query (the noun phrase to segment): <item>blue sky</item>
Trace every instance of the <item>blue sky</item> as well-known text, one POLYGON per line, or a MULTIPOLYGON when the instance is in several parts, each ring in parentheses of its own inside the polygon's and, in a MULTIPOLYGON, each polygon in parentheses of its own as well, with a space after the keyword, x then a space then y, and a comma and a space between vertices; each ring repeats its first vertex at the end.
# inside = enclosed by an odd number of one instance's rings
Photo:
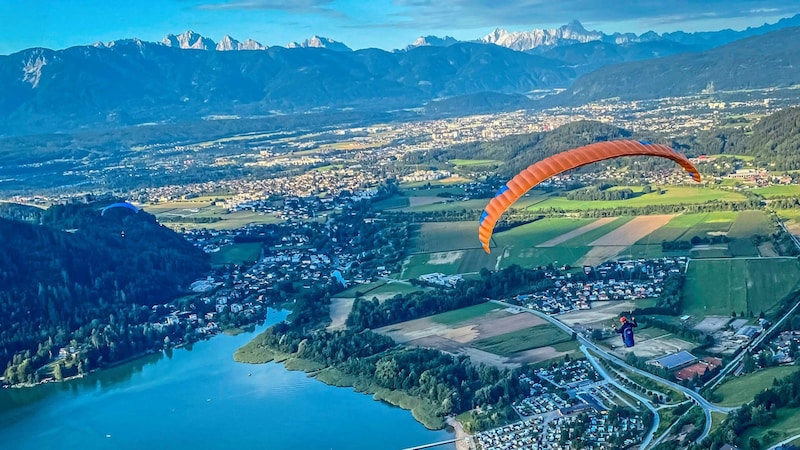
POLYGON ((168 33, 177 34, 190 29, 218 42, 226 33, 239 40, 251 38, 270 46, 303 40, 315 34, 343 42, 354 49, 373 47, 386 49, 403 48, 420 35, 452 36, 464 40, 479 38, 498 27, 514 31, 557 27, 577 18, 587 28, 606 32, 683 31, 715 30, 724 28, 743 29, 800 13, 800 7, 795 0, 770 1, 766 0, 401 0, 133 0, 124 1, 69 0, 0 0, 0 54, 8 54, 30 47, 65 48, 71 46, 134 37, 149 41, 159 41, 168 33))

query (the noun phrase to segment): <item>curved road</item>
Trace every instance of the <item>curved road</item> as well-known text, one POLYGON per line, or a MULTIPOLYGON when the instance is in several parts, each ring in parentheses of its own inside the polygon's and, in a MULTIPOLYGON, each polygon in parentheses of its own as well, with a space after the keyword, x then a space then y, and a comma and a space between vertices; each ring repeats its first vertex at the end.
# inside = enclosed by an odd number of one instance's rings
POLYGON ((527 311, 544 319, 558 327, 565 332, 569 334, 575 333, 579 343, 588 348, 594 351, 603 358, 612 362, 630 371, 672 388, 682 393, 691 399, 704 410, 705 420, 705 426, 703 432, 695 442, 700 442, 710 433, 712 411, 726 414, 738 408, 723 407, 715 405, 709 402, 698 393, 681 385, 662 378, 645 371, 629 365, 624 361, 616 356, 609 353, 584 337, 563 323, 553 317, 539 311, 521 306, 513 305, 497 300, 491 300, 496 303, 508 307, 518 308, 527 311))
POLYGON ((594 368, 602 377, 622 391, 634 398, 644 405, 653 413, 654 417, 653 424, 639 447, 645 450, 652 440, 660 422, 660 418, 656 410, 648 400, 629 390, 607 373, 603 367, 598 363, 594 357, 588 350, 586 346, 582 345, 580 348, 594 368))

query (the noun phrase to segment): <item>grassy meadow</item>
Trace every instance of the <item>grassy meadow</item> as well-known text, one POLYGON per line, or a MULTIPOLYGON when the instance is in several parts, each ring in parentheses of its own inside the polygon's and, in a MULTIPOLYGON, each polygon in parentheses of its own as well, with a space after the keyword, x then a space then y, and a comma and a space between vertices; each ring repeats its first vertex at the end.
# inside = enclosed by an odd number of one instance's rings
POLYGON ((731 407, 738 406, 753 400, 755 395, 767 388, 771 387, 773 380, 783 378, 797 371, 800 367, 791 365, 793 366, 781 366, 768 368, 759 370, 753 373, 732 378, 719 385, 713 392, 721 398, 718 404, 731 407))
POLYGON ((571 336, 565 333, 553 325, 548 323, 478 340, 473 343, 476 348, 502 356, 511 356, 516 353, 521 351, 553 345, 571 340, 571 336))
MULTIPOLYGON (((745 200, 745 195, 735 192, 698 187, 674 186, 668 186, 663 189, 664 193, 653 192, 639 195, 633 198, 624 200, 598 201, 570 200, 565 197, 553 197, 529 207, 528 210, 540 210, 552 208, 572 211, 624 207, 640 207, 652 205, 691 204, 703 203, 714 200, 725 200, 730 201, 745 200)), ((642 186, 625 186, 619 188, 629 188, 635 193, 642 193, 642 186)))
POLYGON ((684 290, 683 309, 685 313, 698 316, 713 315, 729 315, 733 312, 758 315, 762 311, 766 312, 785 296, 798 286, 800 275, 800 262, 795 258, 753 258, 751 259, 726 259, 692 260, 689 265, 684 290))
POLYGON ((244 262, 251 263, 259 259, 262 247, 262 243, 234 243, 220 248, 220 250, 210 254, 212 266, 219 266, 227 264, 240 264, 244 262))

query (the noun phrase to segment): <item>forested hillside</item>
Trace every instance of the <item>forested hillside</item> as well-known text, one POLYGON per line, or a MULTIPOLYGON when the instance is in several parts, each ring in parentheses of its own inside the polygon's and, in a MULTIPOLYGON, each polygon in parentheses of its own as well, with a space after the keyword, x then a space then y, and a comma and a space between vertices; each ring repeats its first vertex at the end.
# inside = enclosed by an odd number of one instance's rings
POLYGON ((774 169, 785 170, 793 170, 800 169, 800 107, 784 109, 764 118, 750 127, 746 126, 732 128, 728 127, 708 132, 702 132, 689 138, 675 140, 680 144, 679 148, 689 154, 729 154, 754 156, 760 162, 766 164, 774 164, 774 169))
POLYGON ((0 357, 0 367, 5 368, 6 382, 36 381, 35 370, 51 361, 61 347, 72 346, 78 355, 75 368, 85 372, 88 367, 121 359, 163 343, 164 336, 148 327, 153 305, 166 303, 178 296, 187 285, 205 273, 209 267, 204 253, 170 230, 158 224, 153 216, 141 211, 137 213, 125 208, 111 209, 102 217, 99 206, 92 205, 61 205, 52 207, 40 214, 41 225, 0 218, 0 357))

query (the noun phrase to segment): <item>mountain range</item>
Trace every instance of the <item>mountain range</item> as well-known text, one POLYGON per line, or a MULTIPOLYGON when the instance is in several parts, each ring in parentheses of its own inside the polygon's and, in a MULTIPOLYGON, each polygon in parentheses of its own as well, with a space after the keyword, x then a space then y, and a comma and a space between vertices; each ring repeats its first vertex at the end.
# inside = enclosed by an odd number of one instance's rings
MULTIPOLYGON (((800 28, 787 28, 739 40, 704 51, 697 51, 688 34, 679 35, 682 43, 649 35, 606 38, 602 33, 586 38, 575 21, 550 37, 582 42, 559 46, 544 37, 537 42, 548 44, 547 50, 521 51, 484 43, 453 42, 452 38, 426 37, 405 51, 390 52, 377 49, 351 50, 342 44, 319 36, 287 47, 266 47, 253 41, 240 42, 228 36, 216 43, 193 32, 166 36, 160 44, 131 39, 58 50, 35 48, 0 57, 0 134, 63 131, 77 127, 118 126, 170 120, 194 120, 209 114, 257 115, 316 112, 345 107, 374 112, 425 106, 432 113, 484 111, 504 107, 526 107, 529 103, 518 96, 532 91, 559 88, 567 90, 546 100, 551 104, 575 104, 606 98, 640 99, 699 93, 711 82, 719 89, 733 89, 784 86, 800 83, 800 28), (452 97, 451 101, 430 103, 452 97)), ((706 42, 730 39, 731 33, 695 35, 706 42)), ((799 16, 778 23, 788 24, 799 16)))
MULTIPOLYGON (((616 45, 624 45, 662 41, 664 46, 677 46, 682 49, 701 50, 712 48, 747 37, 758 35, 788 27, 800 26, 800 13, 792 17, 782 19, 773 24, 767 24, 738 31, 728 29, 716 31, 686 33, 682 31, 670 32, 660 34, 650 31, 638 35, 634 33, 620 33, 606 34, 600 31, 586 30, 578 20, 574 20, 558 28, 548 29, 533 29, 529 31, 510 31, 498 28, 484 36, 473 40, 461 41, 449 36, 421 36, 403 50, 424 46, 447 46, 463 42, 492 44, 519 51, 545 52, 553 48, 593 42, 600 42, 616 45)), ((178 35, 168 34, 160 41, 163 45, 185 49, 194 49, 224 51, 241 50, 265 50, 269 47, 251 39, 241 42, 227 35, 218 43, 191 30, 178 35)), ((289 42, 287 48, 309 47, 316 48, 325 48, 337 51, 353 51, 346 44, 329 38, 315 35, 301 42, 289 42)), ((97 43, 96 45, 114 46, 114 41, 107 44, 97 43)))

